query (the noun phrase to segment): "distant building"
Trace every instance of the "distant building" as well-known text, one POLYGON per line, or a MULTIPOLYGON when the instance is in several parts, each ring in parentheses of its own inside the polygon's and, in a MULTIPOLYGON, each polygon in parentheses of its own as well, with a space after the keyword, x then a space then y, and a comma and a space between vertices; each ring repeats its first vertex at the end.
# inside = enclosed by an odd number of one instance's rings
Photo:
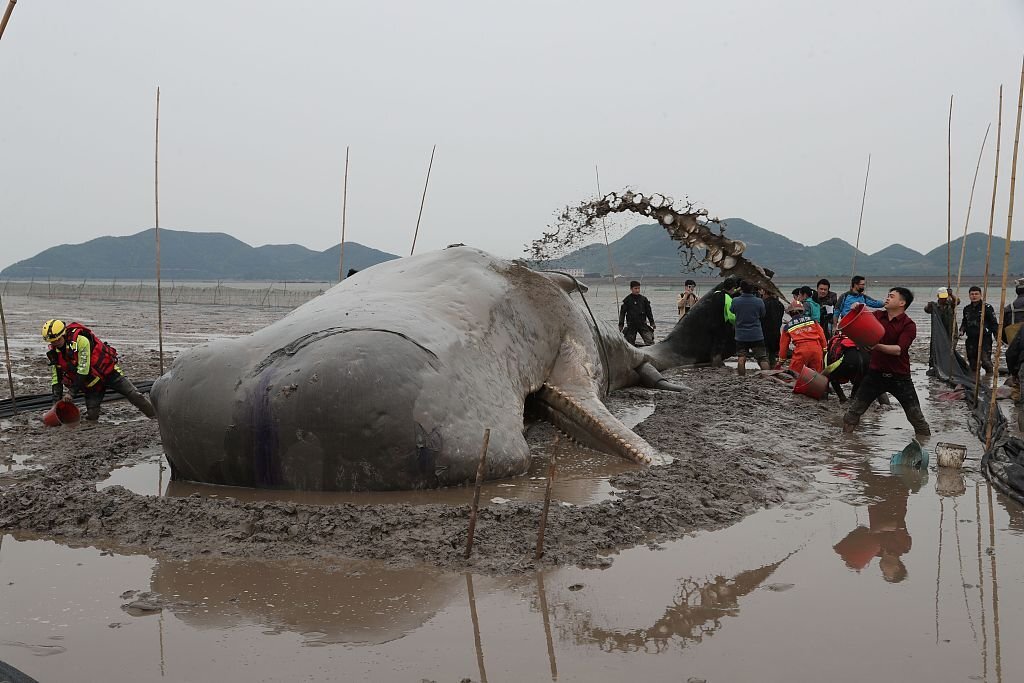
POLYGON ((566 274, 578 278, 584 277, 584 272, 582 268, 568 268, 563 270, 566 274))

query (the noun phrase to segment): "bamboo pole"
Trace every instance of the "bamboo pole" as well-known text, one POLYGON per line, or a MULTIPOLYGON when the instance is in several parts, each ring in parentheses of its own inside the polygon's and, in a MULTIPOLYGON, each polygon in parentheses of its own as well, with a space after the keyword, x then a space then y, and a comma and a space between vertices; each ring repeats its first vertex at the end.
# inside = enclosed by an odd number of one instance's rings
POLYGON ((6 323, 2 301, 2 296, 0 296, 0 326, 2 329, 5 357, 5 362, 11 398, 12 405, 15 415, 17 411, 16 397, 13 379, 10 356, 6 323))
POLYGON ((467 559, 470 557, 472 549, 477 518, 481 488, 485 466, 486 456, 489 443, 490 429, 486 428, 484 434, 483 444, 477 470, 475 488, 473 500, 471 508, 465 557, 467 559))
POLYGON ((868 185, 868 180, 870 172, 871 158, 871 154, 869 153, 865 177, 865 181, 862 196, 862 201, 856 239, 855 249, 853 255, 851 270, 851 278, 856 275, 856 263, 860 240, 863 216, 866 199, 866 193, 868 185))
MULTIPOLYGON (((1018 161, 1022 107, 1024 103, 1024 61, 1022 61, 1021 76, 1019 88, 1017 117, 1012 160, 1007 223, 1003 270, 1000 312, 1005 306, 1007 272, 1008 274, 1012 232, 1013 210, 1015 195, 1016 171, 1018 161)), ((993 414, 996 408, 996 392, 998 380, 998 372, 993 372, 992 385, 986 432, 986 451, 991 448, 993 414)), ((994 352, 993 368, 999 367, 1004 316, 1000 315, 997 339, 994 352)))
POLYGON ((552 453, 549 468, 548 476, 546 484, 544 504, 542 510, 535 553, 535 560, 540 560, 544 552, 544 540, 551 499, 552 485, 555 474, 555 456, 553 451, 552 453))
POLYGON ((9 0, 9 2, 2 19, 0 19, 0 38, 1 40, 17 1, 18 0, 9 0))
POLYGON ((436 150, 436 143, 432 149, 423 192, 415 229, 412 245, 410 252, 411 257, 414 253, 421 219, 425 201, 425 197, 427 192, 434 154, 436 150))
POLYGON ((947 289, 952 289, 951 268, 951 196, 952 192, 951 187, 951 127, 953 107, 953 95, 950 96, 950 103, 947 136, 947 289))
POLYGON ((160 101, 160 89, 158 85, 156 92, 155 136, 154 157, 154 187, 156 266, 156 279, 158 314, 159 364, 161 377, 164 373, 164 359, 163 336, 161 278, 161 260, 159 214, 159 123, 160 101))
MULTIPOLYGON (((988 234, 983 291, 983 302, 987 303, 988 297, 989 280, 991 249, 998 182, 998 172, 1001 149, 1001 136, 1003 89, 1000 84, 999 93, 999 100, 993 187, 988 228, 988 234)), ((974 397, 976 403, 980 389, 980 371, 984 334, 984 305, 981 313, 982 317, 981 326, 979 330, 978 355, 975 376, 975 392, 974 397)), ((1000 322, 1003 314, 1001 308, 998 312, 1000 322)), ((997 368, 993 367, 993 373, 998 374, 997 368)), ((995 344, 1000 343, 1000 339, 996 339, 995 344)))
POLYGON ((344 255, 346 232, 347 198, 347 182, 349 166, 349 146, 346 146, 345 168, 344 172, 343 189, 342 221, 341 230, 341 239, 339 263, 339 282, 344 279, 344 255))
MULTIPOLYGON (((606 217, 602 214, 602 225, 606 247, 610 272, 612 280, 613 288, 615 299, 615 305, 617 306, 620 300, 618 296, 617 284, 615 276, 615 270, 607 230, 606 217)), ((595 163, 595 171, 597 192, 598 200, 602 198, 598 165, 595 163)))
MULTIPOLYGON (((990 127, 990 122, 986 128, 977 163, 975 173, 973 178, 961 244, 960 257, 957 275, 955 296, 952 303, 954 307, 953 325, 950 330, 951 351, 950 356, 950 377, 956 352, 957 334, 958 326, 956 322, 956 304, 960 299, 961 278, 965 253, 967 233, 973 202, 973 198, 981 162, 990 127)), ((984 302, 982 302, 981 310, 982 320, 982 326, 984 323, 984 302)))

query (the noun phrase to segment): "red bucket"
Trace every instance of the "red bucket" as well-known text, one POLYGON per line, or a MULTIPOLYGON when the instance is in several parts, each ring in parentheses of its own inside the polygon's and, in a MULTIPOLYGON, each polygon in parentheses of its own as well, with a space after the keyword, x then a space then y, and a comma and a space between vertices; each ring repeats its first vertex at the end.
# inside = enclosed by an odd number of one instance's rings
POLYGON ((806 366, 801 368, 800 374, 794 385, 793 392, 807 395, 815 399, 820 400, 826 396, 828 385, 828 377, 806 366))
POLYGON ((63 424, 72 424, 77 423, 80 419, 80 410, 73 402, 61 400, 56 403, 43 417, 44 423, 48 426, 54 427, 63 424))
POLYGON ((860 346, 872 346, 878 343, 884 334, 884 329, 881 324, 867 309, 863 303, 856 303, 837 325, 837 330, 842 332, 860 346))

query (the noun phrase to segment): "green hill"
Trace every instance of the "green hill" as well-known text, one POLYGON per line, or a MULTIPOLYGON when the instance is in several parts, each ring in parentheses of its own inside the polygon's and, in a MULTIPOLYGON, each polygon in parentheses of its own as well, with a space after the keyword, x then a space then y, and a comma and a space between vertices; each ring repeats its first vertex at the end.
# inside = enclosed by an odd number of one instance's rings
MULTIPOLYGON (((224 233, 203 233, 161 229, 161 277, 168 280, 337 280, 340 244, 319 253, 296 244, 253 247, 224 233)), ((155 279, 155 231, 151 229, 130 236, 97 238, 79 245, 62 245, 50 248, 33 257, 16 263, 0 271, 0 277, 26 279, 30 278, 155 279)), ((361 269, 398 257, 354 242, 346 242, 345 268, 361 269)))
MULTIPOLYGON (((747 244, 745 255, 757 264, 771 269, 781 276, 830 276, 847 275, 851 269, 855 247, 835 236, 810 247, 742 219, 725 219, 725 235, 747 244)), ((679 243, 672 240, 664 229, 655 223, 637 226, 610 245, 617 273, 629 277, 647 275, 673 276, 688 273, 678 252, 679 243)), ((941 245, 924 255, 901 244, 893 244, 873 254, 857 251, 856 270, 870 277, 900 275, 937 276, 946 274, 946 245, 941 245)), ((587 246, 551 262, 553 268, 580 268, 587 273, 609 274, 607 250, 603 244, 587 246)), ((984 273, 987 234, 971 233, 967 235, 963 274, 974 276, 984 273)), ((1010 272, 1017 273, 1024 271, 1024 242, 1013 241, 1011 251, 1010 272)), ((1005 239, 993 237, 991 272, 1001 272, 1005 239)), ((958 267, 961 237, 951 243, 953 275, 958 267)))

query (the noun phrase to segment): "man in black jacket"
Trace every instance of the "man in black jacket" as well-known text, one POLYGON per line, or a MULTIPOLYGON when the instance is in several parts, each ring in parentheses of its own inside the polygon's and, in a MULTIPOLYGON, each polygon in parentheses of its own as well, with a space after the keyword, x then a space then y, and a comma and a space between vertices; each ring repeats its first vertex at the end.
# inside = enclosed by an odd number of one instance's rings
POLYGON ((812 300, 819 305, 821 317, 819 321, 825 333, 827 339, 831 338, 838 297, 835 292, 830 291, 830 280, 823 278, 817 282, 816 289, 812 296, 812 300))
POLYGON ((619 329, 630 344, 636 346, 636 335, 639 333, 645 345, 652 345, 654 341, 654 335, 655 323, 650 302, 647 297, 640 294, 640 282, 634 280, 630 282, 631 293, 622 300, 619 313, 619 329), (646 325, 649 320, 650 326, 646 325))
POLYGON ((988 374, 994 370, 991 359, 992 341, 998 330, 998 322, 994 313, 994 308, 989 304, 982 301, 982 289, 977 286, 971 286, 969 290, 970 303, 964 307, 960 333, 965 336, 965 342, 967 358, 972 372, 977 371, 979 344, 979 335, 981 339, 981 366, 988 374))

